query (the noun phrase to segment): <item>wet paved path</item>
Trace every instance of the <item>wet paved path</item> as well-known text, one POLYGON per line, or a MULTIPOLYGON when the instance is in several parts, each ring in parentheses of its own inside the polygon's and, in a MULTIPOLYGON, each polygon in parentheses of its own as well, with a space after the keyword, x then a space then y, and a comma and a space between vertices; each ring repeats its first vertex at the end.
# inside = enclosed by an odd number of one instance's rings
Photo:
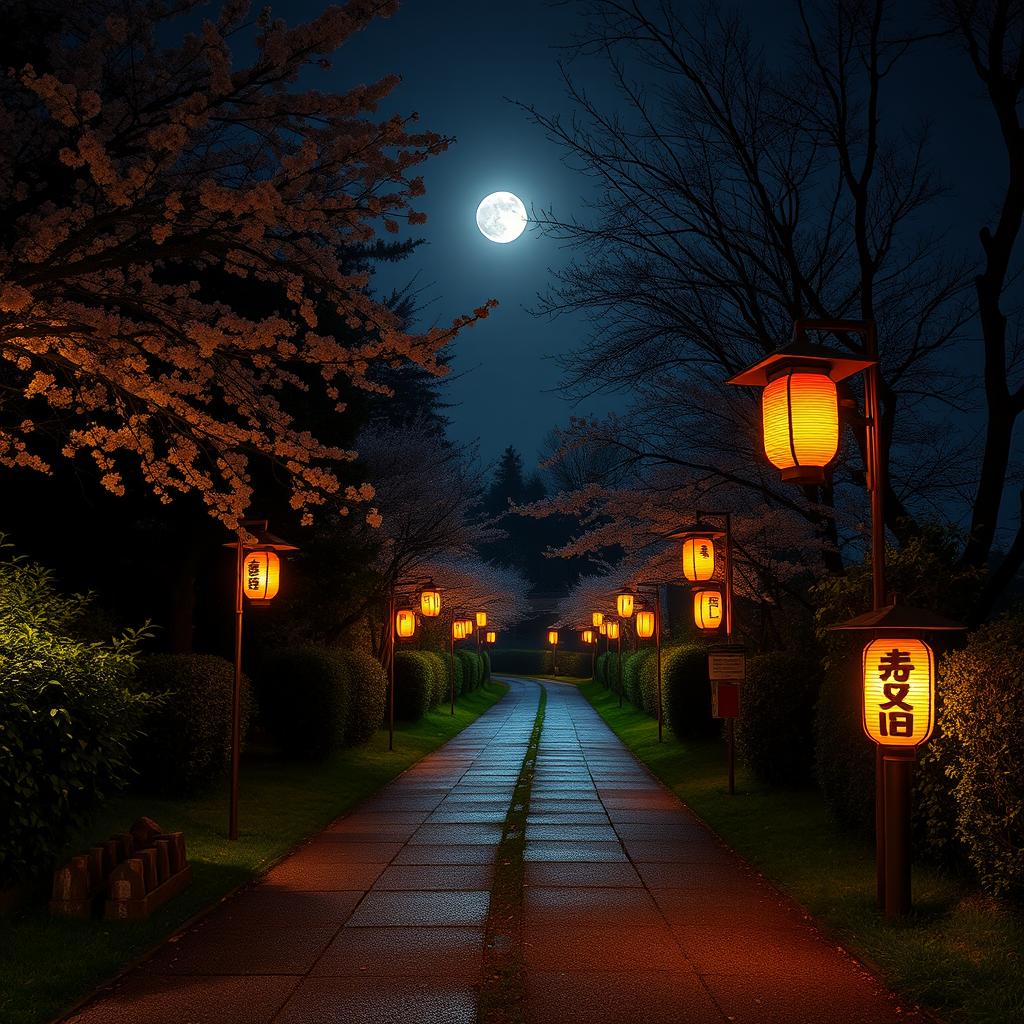
MULTIPOLYGON (((495 851, 534 723, 540 689, 534 683, 512 681, 509 695, 473 724, 276 867, 261 883, 226 903, 69 1021, 98 1024, 137 1020, 155 1024, 470 1024, 474 1020, 495 851)), ((756 1024, 885 1024, 916 1019, 899 1010, 877 982, 810 927, 804 917, 721 844, 632 757, 573 686, 547 683, 548 700, 527 828, 524 927, 526 1017, 530 1024, 717 1024, 726 1020, 756 1024)))

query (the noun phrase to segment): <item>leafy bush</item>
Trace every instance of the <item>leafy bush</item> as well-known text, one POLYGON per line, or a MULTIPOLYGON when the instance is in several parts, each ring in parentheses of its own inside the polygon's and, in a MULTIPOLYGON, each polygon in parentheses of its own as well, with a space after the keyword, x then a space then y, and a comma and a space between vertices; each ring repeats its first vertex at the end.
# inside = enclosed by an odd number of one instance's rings
POLYGON ((452 669, 452 662, 454 670, 454 689, 456 697, 461 696, 464 691, 465 683, 464 675, 465 671, 464 662, 456 655, 453 660, 449 654, 450 672, 452 669))
POLYGON ((416 651, 398 651, 395 657, 395 714, 397 718, 409 721, 417 721, 429 710, 433 698, 434 684, 432 666, 426 654, 416 651))
POLYGON ((431 705, 435 706, 443 702, 450 697, 449 688, 449 682, 448 663, 446 658, 433 651, 422 652, 429 666, 432 686, 431 693, 431 705))
POLYGON ((262 658, 256 678, 256 689, 261 722, 288 756, 323 758, 344 745, 349 719, 350 685, 344 665, 336 650, 309 644, 272 650, 262 658))
POLYGON ((596 673, 598 681, 606 688, 613 687, 617 679, 617 655, 607 652, 597 655, 597 666, 596 673))
POLYGON ((813 729, 814 709, 821 680, 820 668, 812 659, 781 650, 748 658, 746 680, 741 689, 740 713, 736 723, 736 739, 739 756, 759 778, 771 784, 792 785, 805 783, 812 778, 813 760, 813 729))
POLYGON ((649 648, 643 648, 624 657, 623 671, 624 687, 624 695, 634 706, 642 710, 650 710, 644 708, 644 701, 641 678, 645 665, 654 663, 655 651, 649 648))
POLYGON ((957 809, 957 834, 986 892, 1024 901, 1024 738, 1020 727, 1024 716, 1024 616, 1000 618, 975 632, 964 649, 949 654, 942 662, 943 711, 936 742, 945 751, 957 809))
MULTIPOLYGON (((550 648, 542 650, 521 650, 497 649, 491 652, 491 661, 494 672, 509 674, 536 675, 550 675, 552 670, 552 658, 550 648)), ((557 653, 557 666, 559 675, 589 678, 591 673, 591 652, 560 650, 557 653)))
POLYGON ((367 741, 383 725, 388 682, 384 671, 379 662, 371 655, 363 651, 341 650, 338 653, 348 678, 349 688, 349 713, 345 741, 346 745, 356 745, 367 741))
POLYGON ((462 667, 462 693, 469 693, 476 689, 482 682, 482 674, 483 668, 481 659, 474 651, 460 650, 455 653, 462 667))
MULTIPOLYGON (((171 795, 194 793, 217 778, 229 765, 231 746, 231 716, 234 675, 233 664, 220 657, 195 654, 162 654, 140 660, 137 687, 159 698, 159 702, 145 715, 142 727, 143 735, 134 745, 134 761, 139 773, 141 789, 171 795)), ((243 674, 241 696, 241 734, 244 741, 250 713, 250 689, 248 680, 243 674)))
POLYGON ((491 661, 489 652, 485 650, 482 654, 483 670, 483 682, 488 682, 491 678, 491 661))
POLYGON ((646 713, 653 717, 657 717, 658 709, 658 684, 656 651, 649 651, 649 657, 642 660, 639 672, 639 686, 641 706, 646 713))
POLYGON ((17 557, 0 563, 0 889, 51 871, 72 835, 83 827, 104 799, 123 786, 132 774, 129 751, 150 698, 131 691, 139 642, 146 632, 129 632, 106 643, 84 642, 75 637, 76 627, 88 610, 89 597, 65 597, 56 591, 50 571, 17 557))
POLYGON ((718 729, 717 721, 711 716, 711 694, 707 666, 707 656, 705 646, 697 644, 685 644, 663 652, 663 682, 665 694, 665 712, 670 727, 678 738, 694 738, 714 735, 718 729))

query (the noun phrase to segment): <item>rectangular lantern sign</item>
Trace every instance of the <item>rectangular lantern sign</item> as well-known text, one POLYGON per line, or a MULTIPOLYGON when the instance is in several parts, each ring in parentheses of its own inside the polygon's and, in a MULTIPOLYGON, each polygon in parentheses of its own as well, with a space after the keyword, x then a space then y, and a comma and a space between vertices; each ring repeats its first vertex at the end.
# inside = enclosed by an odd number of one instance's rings
POLYGON ((874 640, 865 647, 863 658, 863 728, 868 737, 880 745, 894 747, 915 747, 928 740, 933 728, 934 684, 934 657, 931 648, 921 640, 914 638, 874 640))
POLYGON ((724 681, 741 682, 745 680, 745 654, 741 653, 713 652, 708 654, 708 664, 709 678, 713 681, 724 681))

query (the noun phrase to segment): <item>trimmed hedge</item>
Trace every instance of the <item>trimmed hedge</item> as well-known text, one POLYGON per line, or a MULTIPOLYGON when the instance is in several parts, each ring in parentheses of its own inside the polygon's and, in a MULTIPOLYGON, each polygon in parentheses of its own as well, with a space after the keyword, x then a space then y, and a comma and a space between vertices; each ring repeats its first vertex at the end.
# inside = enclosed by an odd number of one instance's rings
MULTIPOLYGON (((143 737, 136 743, 133 760, 143 788, 167 795, 190 794, 209 784, 226 770, 230 759, 231 737, 231 716, 234 670, 232 663, 220 657, 202 654, 161 654, 140 659, 139 688, 159 698, 159 703, 148 709, 142 724, 143 737)), ((249 680, 242 676, 242 737, 246 734, 250 710, 249 680)))
MULTIPOLYGON (((500 673, 530 675, 550 675, 552 667, 551 649, 541 650, 495 649, 489 653, 493 672, 500 673)), ((559 675, 587 678, 591 675, 591 655, 589 651, 580 651, 558 650, 556 660, 559 675)))
POLYGON ((655 657, 655 651, 649 648, 644 648, 624 656, 623 663, 624 696, 637 708, 651 713, 649 709, 645 708, 642 687, 642 675, 645 665, 649 662, 653 664, 655 657))
POLYGON ((417 721, 427 712, 433 703, 434 689, 433 671, 430 660, 424 652, 414 651, 397 651, 395 657, 395 714, 397 718, 408 721, 417 721))
POLYGON ((356 745, 366 742, 383 724, 388 683, 386 675, 380 663, 371 655, 362 651, 339 650, 338 654, 347 673, 350 693, 349 706, 350 710, 345 737, 345 745, 356 745))
POLYGON ((292 757, 324 758, 344 745, 349 726, 351 687, 345 665, 337 650, 309 644, 272 650, 263 657, 256 679, 256 691, 261 723, 280 746, 286 755, 292 757))
POLYGON ((463 681, 462 693, 468 693, 480 687, 483 682, 483 658, 472 651, 464 650, 458 650, 456 654, 463 667, 462 677, 463 681))
POLYGON ((447 659, 434 651, 424 651, 423 654, 429 667, 431 675, 431 706, 436 706, 449 698, 449 680, 447 659))
MULTIPOLYGON (((649 651, 650 656, 641 661, 639 673, 639 683, 641 706, 646 713, 653 717, 657 717, 658 709, 658 687, 656 651, 649 651)), ((664 668, 664 649, 662 653, 664 668)))
POLYGON ((942 662, 940 680, 943 696, 942 715, 935 743, 943 751, 957 809, 957 834, 986 893, 1024 901, 1024 735, 1020 729, 1024 716, 1024 616, 999 618, 975 632, 964 649, 949 654, 942 662))
POLYGON ((778 651, 748 658, 746 679, 741 689, 740 713, 736 723, 736 742, 739 755, 757 777, 771 784, 782 785, 805 784, 813 778, 813 744, 814 708, 821 683, 821 671, 816 662, 786 651, 778 651))
POLYGON ((694 738, 713 736, 718 730, 718 723, 711 715, 711 695, 707 664, 706 646, 690 643, 663 651, 663 680, 666 716, 670 727, 678 738, 694 738))

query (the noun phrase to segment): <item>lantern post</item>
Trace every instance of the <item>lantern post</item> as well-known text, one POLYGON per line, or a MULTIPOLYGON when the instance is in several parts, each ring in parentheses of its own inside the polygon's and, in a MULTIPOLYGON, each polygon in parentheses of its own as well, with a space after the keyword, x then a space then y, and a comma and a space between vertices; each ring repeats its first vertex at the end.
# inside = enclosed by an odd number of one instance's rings
MULTIPOLYGON (((864 373, 864 416, 851 415, 851 420, 865 428, 864 452, 867 488, 870 500, 871 522, 872 608, 876 613, 886 606, 884 493, 886 471, 881 432, 877 333, 875 322, 865 320, 799 320, 794 323, 792 345, 769 356, 726 381, 730 385, 766 387, 781 374, 799 369, 831 380, 834 385, 859 373, 864 373), (858 335, 863 341, 860 355, 852 356, 808 343, 807 336, 811 331, 858 335)), ((881 746, 876 746, 875 772, 876 894, 879 907, 886 907, 886 800, 884 760, 881 746)), ((798 442, 793 427, 793 407, 789 403, 792 394, 787 393, 788 440, 793 463, 798 463, 798 442)), ((824 468, 822 464, 818 481, 789 476, 795 483, 824 482, 824 468)), ((784 468, 783 479, 788 479, 784 468)))
MULTIPOLYGON (((653 635, 656 651, 657 694, 658 743, 663 742, 663 693, 662 670, 662 654, 661 583, 657 582, 643 582, 636 585, 636 590, 641 593, 645 591, 653 594, 653 635)), ((637 615, 637 632, 638 638, 651 633, 641 632, 641 624, 640 613, 637 615)))
MULTIPOLYGON (((385 657, 389 683, 388 698, 388 726, 389 730, 388 751, 394 750, 395 688, 395 662, 397 638, 414 635, 415 631, 415 613, 410 609, 397 609, 397 600, 398 596, 410 596, 417 591, 418 584, 401 585, 393 580, 389 594, 387 642, 385 657), (398 621, 400 616, 406 621, 407 616, 411 616, 412 632, 407 634, 398 632, 398 621)), ((429 617, 437 613, 426 610, 427 606, 423 599, 421 590, 421 605, 424 615, 429 617)), ((437 593, 437 606, 439 612, 440 604, 440 597, 437 593)))
POLYGON ((617 679, 619 702, 619 707, 623 707, 623 703, 622 648, 622 625, 619 620, 614 619, 605 621, 609 646, 612 640, 617 640, 617 679))
POLYGON ((232 696, 229 814, 228 838, 233 841, 238 839, 238 818, 241 730, 241 691, 244 600, 243 595, 248 593, 245 582, 246 566, 246 553, 266 553, 267 558, 253 561, 254 572, 250 581, 250 588, 261 596, 249 599, 257 606, 267 606, 277 593, 278 552, 298 551, 298 547, 269 534, 267 520, 244 520, 239 523, 236 540, 223 546, 235 549, 234 674, 232 696), (249 533, 257 539, 253 542, 245 541, 244 536, 249 533))
POLYGON ((558 630, 552 628, 547 631, 547 640, 551 648, 552 660, 552 674, 557 680, 557 667, 556 654, 559 637, 558 630))

